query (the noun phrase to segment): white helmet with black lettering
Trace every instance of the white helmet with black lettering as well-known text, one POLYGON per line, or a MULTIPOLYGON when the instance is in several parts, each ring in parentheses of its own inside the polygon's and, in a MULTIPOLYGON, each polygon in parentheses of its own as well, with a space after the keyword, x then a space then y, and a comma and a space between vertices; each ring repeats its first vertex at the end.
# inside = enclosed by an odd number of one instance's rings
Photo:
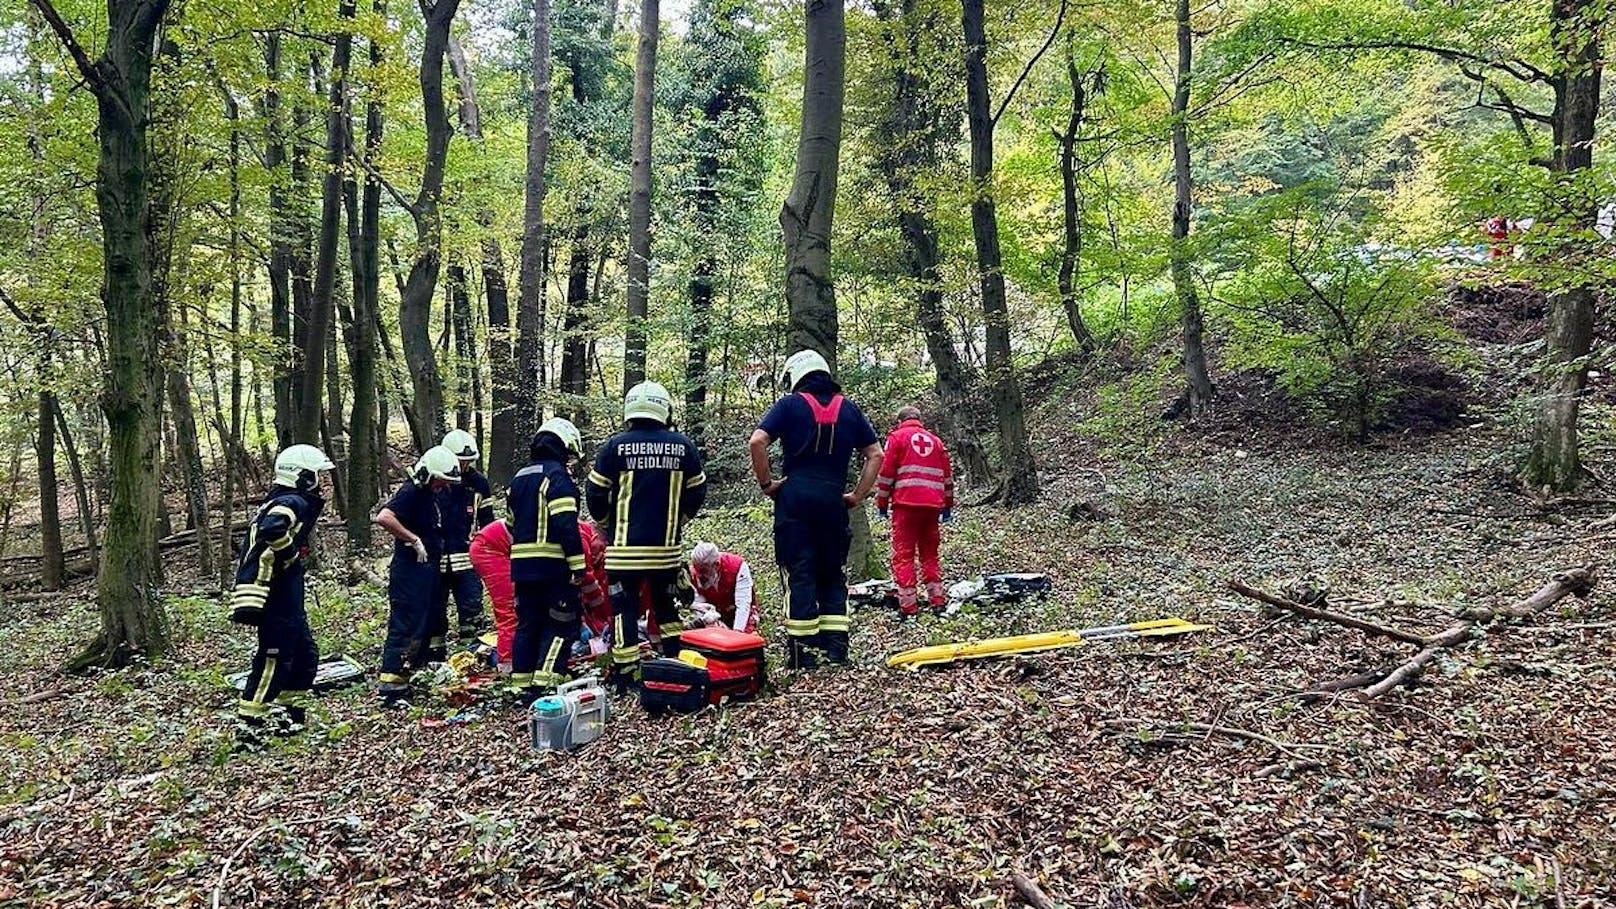
POLYGON ((334 469, 334 464, 320 449, 308 444, 295 444, 278 453, 274 465, 275 484, 308 493, 319 489, 319 472, 334 469))
POLYGON ((412 470, 412 476, 417 483, 424 484, 432 480, 439 480, 455 483, 460 482, 460 470, 459 461, 454 452, 444 446, 438 446, 428 450, 414 466, 412 470))
POLYGON ((562 444, 565 450, 574 457, 581 458, 583 454, 581 438, 581 433, 570 420, 559 417, 552 417, 541 425, 535 438, 535 447, 539 437, 548 434, 554 435, 562 444))
POLYGON ((785 362, 782 379, 786 392, 794 391, 804 378, 815 372, 824 372, 828 377, 831 372, 829 364, 821 354, 812 350, 801 350, 789 357, 785 362))
POLYGON ((440 446, 451 450, 460 460, 476 460, 480 455, 475 439, 470 432, 460 429, 455 429, 448 432, 443 438, 440 446))
POLYGON ((665 425, 670 421, 672 409, 671 397, 666 388, 657 382, 646 381, 638 384, 629 390, 624 399, 624 420, 647 419, 665 425))

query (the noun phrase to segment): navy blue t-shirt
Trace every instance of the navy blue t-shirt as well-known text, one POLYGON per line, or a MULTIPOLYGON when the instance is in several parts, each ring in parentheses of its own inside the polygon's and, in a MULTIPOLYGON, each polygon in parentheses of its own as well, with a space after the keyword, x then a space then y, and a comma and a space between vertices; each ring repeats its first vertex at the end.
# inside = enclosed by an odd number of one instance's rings
MULTIPOLYGON (((403 526, 422 540, 426 547, 430 563, 435 565, 441 558, 443 553, 441 519, 435 496, 429 486, 418 484, 412 480, 406 480, 384 506, 393 512, 403 526)), ((413 548, 401 540, 395 540, 395 557, 415 561, 416 557, 413 548)))
MULTIPOLYGON (((857 404, 844 397, 835 423, 822 427, 817 422, 813 409, 801 394, 793 393, 778 400, 763 417, 758 427, 781 444, 783 456, 782 471, 785 476, 803 475, 824 478, 840 483, 844 481, 853 454, 879 441, 874 429, 857 404)), ((814 395, 821 405, 828 405, 834 396, 829 392, 814 395)))

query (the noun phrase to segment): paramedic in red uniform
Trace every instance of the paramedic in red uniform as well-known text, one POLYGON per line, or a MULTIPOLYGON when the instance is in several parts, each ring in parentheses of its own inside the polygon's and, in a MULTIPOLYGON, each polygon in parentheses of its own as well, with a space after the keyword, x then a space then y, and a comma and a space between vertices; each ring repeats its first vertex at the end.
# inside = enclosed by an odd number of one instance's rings
POLYGON ((822 650, 830 663, 843 664, 848 658, 847 592, 843 567, 850 544, 849 510, 860 507, 872 490, 881 462, 881 448, 875 431, 856 403, 844 398, 822 354, 803 349, 786 360, 784 383, 789 392, 772 406, 748 440, 754 476, 765 495, 774 500, 774 543, 787 602, 788 665, 793 669, 811 669, 817 664, 816 650, 822 650), (855 452, 865 458, 856 489, 846 493, 847 472, 855 452), (776 439, 781 443, 783 478, 772 478, 768 449, 776 439))
POLYGON ((940 524, 950 521, 954 502, 954 483, 949 455, 941 439, 922 424, 920 410, 908 405, 897 412, 898 426, 888 437, 876 492, 876 507, 883 517, 888 517, 889 504, 892 530, 892 569, 901 611, 906 618, 918 614, 918 595, 915 560, 918 551, 921 575, 932 610, 940 614, 948 604, 939 557, 940 524))
POLYGON ((758 617, 758 599, 751 568, 741 555, 720 550, 713 542, 699 542, 693 549, 690 565, 690 576, 695 595, 693 613, 697 621, 708 626, 720 624, 734 631, 755 633, 758 617))

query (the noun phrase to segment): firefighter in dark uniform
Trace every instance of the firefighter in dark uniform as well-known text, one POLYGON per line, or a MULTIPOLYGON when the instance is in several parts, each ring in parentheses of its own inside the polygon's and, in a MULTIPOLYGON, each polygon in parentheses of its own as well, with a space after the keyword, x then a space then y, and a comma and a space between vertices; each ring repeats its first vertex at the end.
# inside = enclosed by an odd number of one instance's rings
POLYGON ((677 654, 682 626, 678 603, 694 600, 683 564, 681 537, 684 523, 699 512, 707 492, 699 447, 688 437, 670 429, 671 399, 663 385, 643 381, 625 395, 624 416, 628 429, 610 438, 600 449, 587 483, 588 509, 604 531, 606 542, 605 568, 611 583, 613 606, 612 680, 619 691, 634 685, 640 662, 638 620, 643 600, 658 622, 664 653, 677 654))
POLYGON ((456 607, 459 640, 463 643, 469 642, 481 632, 483 623, 482 583, 470 560, 470 541, 477 531, 495 519, 490 502, 491 490, 487 477, 475 466, 480 453, 470 432, 457 429, 445 434, 441 446, 453 452, 459 460, 460 482, 446 487, 437 493, 445 544, 443 567, 444 583, 456 607))
POLYGON ((784 385, 790 393, 774 403, 748 441, 753 471, 763 493, 774 500, 774 544, 787 602, 788 663, 795 669, 811 669, 818 663, 814 650, 822 650, 830 662, 840 664, 848 659, 848 621, 843 567, 850 543, 849 510, 860 507, 876 483, 883 453, 875 430, 857 405, 843 396, 823 356, 806 349, 786 360, 784 385), (865 458, 857 485, 851 493, 845 492, 850 460, 856 451, 865 458), (781 443, 783 479, 773 479, 767 450, 775 439, 781 443))
POLYGON ((459 463, 454 453, 440 446, 429 449, 413 467, 410 477, 372 520, 396 539, 389 574, 389 619, 382 653, 379 693, 385 705, 402 707, 409 693, 409 670, 446 657, 446 590, 440 564, 444 554, 442 520, 435 495, 459 480, 459 463))
POLYGON ((512 538, 510 574, 515 588, 516 627, 512 643, 512 683, 528 702, 567 680, 566 663, 580 634, 581 616, 580 586, 586 574, 586 558, 578 526, 578 491, 566 465, 582 453, 580 433, 571 421, 553 417, 541 426, 530 447, 531 463, 514 476, 507 498, 512 538))
POLYGON ((274 731, 281 733, 297 732, 305 725, 308 695, 318 668, 318 652, 305 609, 305 560, 308 542, 326 501, 320 496, 321 473, 334 467, 321 450, 309 445, 293 445, 279 454, 274 464, 274 483, 248 529, 230 599, 232 621, 257 627, 257 646, 238 706, 238 747, 256 749, 278 706, 285 712, 274 731))

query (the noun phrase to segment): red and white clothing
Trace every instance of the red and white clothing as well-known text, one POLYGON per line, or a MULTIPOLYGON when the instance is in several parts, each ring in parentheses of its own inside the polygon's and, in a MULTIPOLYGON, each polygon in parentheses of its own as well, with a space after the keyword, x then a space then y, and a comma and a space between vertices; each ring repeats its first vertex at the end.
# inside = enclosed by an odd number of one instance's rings
POLYGON ((712 605, 726 626, 736 631, 755 633, 758 613, 758 595, 750 567, 743 557, 734 553, 724 552, 719 555, 714 575, 704 579, 710 583, 703 583, 702 573, 694 564, 690 568, 690 576, 697 612, 702 604, 712 605))
POLYGON ((496 636, 496 649, 500 665, 509 665, 516 624, 514 585, 511 578, 510 568, 513 539, 509 524, 504 520, 495 520, 483 527, 471 540, 469 554, 473 568, 481 579, 492 606, 496 636))
POLYGON ((580 591, 583 622, 594 636, 601 636, 612 619, 612 607, 607 593, 608 583, 605 567, 605 539, 595 526, 587 520, 579 520, 579 529, 586 560, 586 575, 580 591))
POLYGON ((893 579, 897 586, 901 611, 909 615, 917 611, 917 580, 925 581, 929 603, 937 607, 946 604, 939 553, 941 512, 954 506, 954 484, 950 458, 942 440, 917 420, 905 420, 888 436, 875 499, 879 510, 891 509, 893 579), (917 554, 920 565, 919 579, 916 570, 917 554))
POLYGON ((930 508, 940 511, 954 506, 954 485, 950 457, 941 439, 929 430, 918 420, 906 420, 891 433, 886 441, 884 457, 877 483, 876 502, 878 510, 887 508, 889 501, 892 505, 930 508))
MULTIPOLYGON (((504 520, 496 520, 485 526, 472 539, 469 551, 472 566, 482 580, 488 596, 492 603, 498 660, 503 665, 510 665, 512 645, 516 628, 515 593, 510 570, 513 539, 509 524, 504 520)), ((605 595, 604 544, 594 526, 587 521, 579 520, 579 527, 587 563, 585 581, 580 590, 584 620, 594 634, 600 634, 609 622, 611 613, 610 604, 605 595)))

